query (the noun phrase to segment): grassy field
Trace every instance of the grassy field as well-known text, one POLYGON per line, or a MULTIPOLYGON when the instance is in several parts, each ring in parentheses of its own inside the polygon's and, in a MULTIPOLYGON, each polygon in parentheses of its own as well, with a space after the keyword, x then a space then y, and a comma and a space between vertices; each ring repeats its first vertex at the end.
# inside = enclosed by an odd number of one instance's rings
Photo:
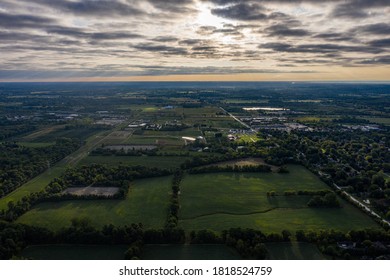
POLYGON ((0 199, 0 210, 7 209, 7 206, 10 201, 16 202, 20 200, 25 196, 29 195, 30 193, 37 192, 43 189, 55 178, 60 176, 65 170, 65 166, 62 164, 51 168, 47 170, 41 174, 37 176, 6 196, 0 199))
POLYGON ((76 138, 84 140, 101 130, 93 127, 79 127, 81 128, 61 129, 60 129, 48 132, 50 133, 44 134, 34 138, 31 142, 53 142, 58 138, 76 138))
POLYGON ((290 165, 288 174, 266 173, 224 173, 208 174, 186 175, 182 183, 180 199, 181 208, 179 214, 179 225, 188 231, 193 230, 208 229, 219 231, 233 227, 252 228, 261 230, 265 232, 281 232, 284 228, 293 231, 301 229, 312 230, 327 229, 331 228, 346 231, 352 229, 371 227, 377 227, 376 223, 358 209, 340 199, 342 208, 322 209, 308 208, 307 203, 312 196, 285 196, 267 197, 267 191, 275 191, 280 194, 290 190, 323 190, 329 188, 313 174, 302 166, 290 165))
POLYGON ((22 251, 21 255, 25 258, 36 260, 124 260, 126 250, 128 249, 128 245, 38 245, 36 246, 30 246, 26 248, 22 251))
POLYGON ((43 203, 38 205, 18 219, 16 222, 44 227, 54 230, 71 225, 71 219, 78 217, 86 217, 90 220, 92 224, 98 228, 110 223, 117 226, 124 225, 128 225, 132 223, 142 223, 145 228, 163 228, 166 219, 171 187, 171 176, 138 180, 133 183, 125 200, 121 200, 69 201, 49 203, 43 203))
POLYGON ((23 146, 31 148, 37 148, 46 147, 56 144, 53 142, 17 142, 17 144, 23 146))
POLYGON ((224 245, 205 245, 147 245, 143 247, 143 252, 140 259, 149 260, 237 260, 241 259, 240 255, 234 250, 224 245))
POLYGON ((6 196, 0 199, 0 210, 6 209, 9 201, 13 201, 16 202, 20 200, 25 196, 35 192, 41 191, 47 186, 50 181, 59 176, 65 171, 67 167, 71 167, 76 165, 82 159, 88 155, 88 152, 97 147, 107 136, 107 131, 100 131, 100 132, 91 136, 87 139, 86 144, 76 151, 63 159, 39 175, 33 178, 29 181, 21 186, 17 189, 6 196))
POLYGON ((282 242, 278 243, 265 243, 266 247, 269 253, 269 259, 274 260, 321 260, 325 259, 324 257, 318 249, 314 244, 298 242, 287 242, 285 243, 282 242))
POLYGON ((169 169, 178 167, 190 157, 172 156, 166 156, 168 157, 160 156, 88 156, 80 161, 79 165, 86 165, 94 163, 101 164, 106 164, 111 166, 120 164, 133 166, 140 165, 146 166, 148 167, 167 168, 169 169))

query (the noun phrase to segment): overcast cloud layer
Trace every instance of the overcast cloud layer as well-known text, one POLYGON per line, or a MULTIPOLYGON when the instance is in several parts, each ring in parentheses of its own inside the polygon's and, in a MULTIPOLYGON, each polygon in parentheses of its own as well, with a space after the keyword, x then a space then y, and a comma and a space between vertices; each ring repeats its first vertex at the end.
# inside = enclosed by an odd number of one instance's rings
POLYGON ((390 62, 390 0, 330 0, 326 1, 308 0, 144 0, 0 0, 0 80, 28 79, 65 79, 75 77, 155 76, 164 75, 259 73, 307 73, 340 67, 363 68, 388 67, 390 62))

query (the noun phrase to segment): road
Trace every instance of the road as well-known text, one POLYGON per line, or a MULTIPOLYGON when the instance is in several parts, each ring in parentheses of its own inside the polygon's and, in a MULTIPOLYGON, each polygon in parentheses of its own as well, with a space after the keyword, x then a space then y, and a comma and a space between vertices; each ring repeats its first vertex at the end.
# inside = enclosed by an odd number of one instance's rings
POLYGON ((220 107, 219 108, 235 120, 245 127, 249 129, 253 132, 257 132, 255 130, 250 127, 250 126, 243 122, 235 116, 224 109, 225 108, 220 107))
POLYGON ((345 191, 340 187, 336 184, 334 183, 335 188, 339 190, 354 202, 354 203, 363 208, 364 211, 378 218, 384 223, 390 226, 390 222, 384 219, 378 214, 366 205, 361 202, 350 194, 345 191))

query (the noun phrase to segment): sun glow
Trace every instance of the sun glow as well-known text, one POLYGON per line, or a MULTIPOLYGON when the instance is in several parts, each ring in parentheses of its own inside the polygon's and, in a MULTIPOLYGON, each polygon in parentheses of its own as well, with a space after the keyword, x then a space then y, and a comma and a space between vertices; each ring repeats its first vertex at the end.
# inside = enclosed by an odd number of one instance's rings
POLYGON ((217 28, 221 28, 226 21, 225 19, 225 21, 218 17, 214 16, 211 12, 211 8, 209 4, 199 2, 197 5, 197 9, 199 12, 196 20, 196 24, 200 26, 213 26, 217 28))

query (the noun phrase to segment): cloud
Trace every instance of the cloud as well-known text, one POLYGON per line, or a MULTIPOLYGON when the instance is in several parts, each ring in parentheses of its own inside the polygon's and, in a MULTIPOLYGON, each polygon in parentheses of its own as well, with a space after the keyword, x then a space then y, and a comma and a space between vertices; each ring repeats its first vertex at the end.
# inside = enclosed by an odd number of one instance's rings
POLYGON ((371 24, 359 26, 351 29, 350 32, 364 33, 366 34, 385 35, 389 35, 390 33, 390 24, 386 23, 378 23, 374 24, 371 24))
POLYGON ((186 48, 163 45, 153 44, 142 43, 134 45, 130 46, 132 47, 139 50, 144 51, 155 53, 159 53, 165 55, 184 55, 188 54, 188 52, 186 48))
POLYGON ((34 3, 42 5, 64 12, 70 13, 75 15, 90 16, 103 16, 103 17, 119 15, 120 16, 138 16, 143 15, 146 13, 136 5, 136 1, 126 1, 126 2, 115 0, 93 0, 73 1, 63 0, 59 1, 47 0, 35 0, 34 3))
POLYGON ((141 38, 144 36, 134 33, 121 31, 95 32, 87 32, 86 30, 79 28, 75 28, 56 26, 58 27, 51 27, 46 30, 48 34, 55 34, 72 37, 79 38, 97 40, 115 40, 128 39, 141 38))
POLYGON ((384 38, 386 39, 381 39, 370 41, 369 44, 370 46, 380 48, 390 48, 390 38, 384 38))
POLYGON ((235 20, 249 21, 258 20, 263 20, 268 18, 266 11, 264 7, 256 3, 247 3, 243 2, 237 4, 220 8, 215 8, 210 11, 214 15, 225 18, 235 20))
MULTIPOLYGON (((348 1, 339 1, 339 4, 333 10, 331 15, 334 17, 355 18, 363 18, 368 17, 373 13, 369 9, 381 8, 382 9, 386 7, 390 7, 390 2, 387 0, 350 0, 348 1)), ((381 12, 380 10, 376 12, 381 12)))
POLYGON ((31 29, 39 27, 43 27, 56 23, 56 20, 50 18, 32 15, 24 14, 13 14, 2 12, 0 12, 0 26, 4 28, 10 29, 14 29, 27 28, 31 29))
POLYGON ((275 37, 301 37, 308 36, 312 33, 304 29, 294 28, 292 29, 286 26, 281 24, 276 24, 278 25, 273 25, 269 27, 268 27, 264 30, 267 34, 268 36, 275 37))
POLYGON ((380 40, 372 41, 369 46, 355 46, 351 45, 325 44, 307 44, 293 45, 286 43, 268 43, 259 45, 259 48, 268 49, 278 52, 301 53, 313 53, 324 54, 328 53, 349 52, 355 52, 375 54, 386 52, 380 48, 389 43, 390 39, 385 40, 380 40))

